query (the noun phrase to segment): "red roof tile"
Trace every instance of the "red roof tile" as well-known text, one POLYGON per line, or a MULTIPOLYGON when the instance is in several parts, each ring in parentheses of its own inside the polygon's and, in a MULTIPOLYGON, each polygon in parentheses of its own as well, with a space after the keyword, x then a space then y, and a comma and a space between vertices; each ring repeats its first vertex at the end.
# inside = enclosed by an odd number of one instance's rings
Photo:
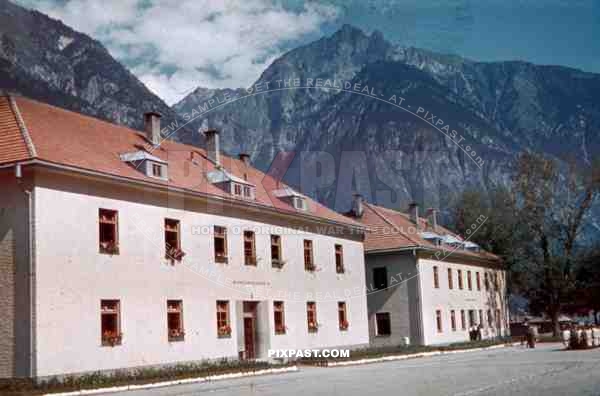
MULTIPOLYGON (((228 193, 208 182, 206 178, 206 173, 215 169, 215 165, 207 159, 205 151, 201 148, 165 140, 158 149, 152 150, 151 154, 168 162, 168 181, 163 181, 147 176, 139 170, 121 160, 119 155, 145 149, 149 145, 144 133, 94 118, 21 97, 15 97, 15 101, 21 114, 35 148, 38 159, 55 163, 151 183, 219 196, 232 197, 228 193), (189 160, 193 154, 194 161, 189 160)), ((256 200, 252 203, 287 212, 297 212, 314 216, 329 221, 354 226, 363 227, 360 223, 338 213, 308 198, 308 213, 298 211, 285 201, 275 196, 272 192, 285 186, 268 174, 277 174, 277 170, 266 174, 231 157, 221 156, 222 165, 227 171, 256 185, 256 200)), ((19 130, 13 120, 12 124, 6 121, 0 128, 0 163, 12 162, 28 158, 26 146, 22 140, 17 139, 19 130), (10 143, 19 145, 16 150, 1 150, 10 143)), ((0 105, 0 122, 15 116, 3 101, 0 105)), ((283 163, 289 163, 286 157, 282 155, 283 163)))
MULTIPOLYGON (((423 238, 421 234, 424 231, 433 231, 425 218, 420 218, 418 229, 407 214, 387 208, 367 203, 364 203, 364 212, 360 220, 368 229, 365 240, 365 252, 373 251, 390 250, 409 248, 421 248, 442 250, 449 254, 457 254, 475 257, 488 260, 497 261, 499 257, 483 250, 476 251, 461 249, 456 249, 449 246, 438 246, 428 240, 423 238)), ((442 236, 453 236, 459 239, 463 239, 460 236, 439 225, 434 232, 442 236)))
POLYGON ((0 96, 0 163, 8 163, 25 160, 30 158, 30 154, 22 131, 20 127, 16 116, 13 111, 9 97, 5 97, 0 96))

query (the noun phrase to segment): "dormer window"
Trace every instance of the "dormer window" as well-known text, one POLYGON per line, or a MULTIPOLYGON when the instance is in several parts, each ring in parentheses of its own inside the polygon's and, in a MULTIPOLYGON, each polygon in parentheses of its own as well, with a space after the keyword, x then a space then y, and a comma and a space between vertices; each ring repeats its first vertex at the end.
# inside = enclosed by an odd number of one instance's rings
POLYGON ((307 198, 303 195, 286 186, 280 190, 276 190, 272 193, 283 201, 289 204, 297 210, 306 211, 308 210, 308 205, 307 198))
POLYGON ((255 199, 255 186, 247 181, 231 174, 224 169, 221 168, 206 174, 209 182, 229 193, 235 197, 250 200, 255 199))
POLYGON ((307 208, 306 201, 305 199, 301 197, 296 196, 292 198, 293 205, 295 209, 305 211, 307 208))
POLYGON ((120 155, 122 161, 128 163, 137 170, 145 174, 146 176, 159 179, 166 180, 168 179, 167 162, 157 157, 152 155, 145 151, 140 150, 136 152, 128 153, 120 155))

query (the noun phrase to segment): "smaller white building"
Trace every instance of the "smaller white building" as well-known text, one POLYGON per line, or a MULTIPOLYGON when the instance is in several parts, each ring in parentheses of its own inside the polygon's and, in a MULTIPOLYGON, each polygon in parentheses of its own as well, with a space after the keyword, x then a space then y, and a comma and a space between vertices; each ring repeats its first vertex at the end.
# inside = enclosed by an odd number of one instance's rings
POLYGON ((364 202, 357 194, 350 215, 368 227, 365 244, 367 293, 370 341, 373 346, 396 345, 404 343, 428 345, 468 341, 473 334, 485 339, 508 335, 508 312, 505 271, 499 258, 437 224, 436 210, 430 209, 426 218, 419 217, 418 205, 411 205, 407 214, 364 202))

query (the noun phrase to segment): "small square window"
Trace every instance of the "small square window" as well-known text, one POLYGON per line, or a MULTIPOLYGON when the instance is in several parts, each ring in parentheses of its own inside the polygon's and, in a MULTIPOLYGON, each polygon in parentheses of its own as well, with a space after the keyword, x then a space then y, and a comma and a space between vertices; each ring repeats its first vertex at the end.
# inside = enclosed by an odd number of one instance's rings
POLYGON ((163 177, 163 168, 161 165, 157 164, 152 164, 152 174, 154 177, 161 178, 163 177))

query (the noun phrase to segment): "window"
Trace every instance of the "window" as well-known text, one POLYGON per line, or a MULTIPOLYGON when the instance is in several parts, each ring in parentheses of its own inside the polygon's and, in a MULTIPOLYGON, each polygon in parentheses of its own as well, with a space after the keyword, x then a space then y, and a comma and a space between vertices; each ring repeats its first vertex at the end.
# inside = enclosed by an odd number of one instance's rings
POLYGON ((165 219, 165 258, 172 260, 180 261, 185 255, 181 249, 180 236, 180 221, 171 219, 165 219))
POLYGON ((463 283, 462 270, 458 270, 457 272, 458 280, 458 285, 460 290, 463 290, 464 286, 463 283))
POLYGON ((466 322, 465 311, 463 310, 461 310, 461 328, 462 330, 466 330, 466 322))
POLYGON ((436 318, 437 332, 440 333, 443 331, 442 316, 441 310, 436 310, 436 318))
POLYGON ((340 274, 345 272, 344 268, 343 251, 343 246, 339 244, 335 244, 335 257, 336 269, 336 273, 340 274))
POLYGON ((468 311, 469 317, 469 327, 474 327, 476 324, 476 314, 474 310, 470 310, 468 311))
POLYGON ((485 291, 489 291, 489 275, 486 271, 486 273, 484 273, 484 281, 485 291))
POLYGON ((346 331, 349 327, 349 323, 347 319, 346 304, 345 302, 338 302, 338 315, 339 329, 342 331, 346 331))
POLYGON ((472 290, 472 280, 471 271, 467 271, 467 280, 468 290, 472 290))
POLYGON ((102 346, 109 346, 113 347, 121 344, 122 340, 120 312, 120 300, 101 300, 101 342, 102 346))
POLYGON ((227 338, 231 336, 231 331, 229 315, 229 301, 216 301, 217 315, 217 329, 218 337, 223 338, 227 338))
POLYGON ((295 197, 292 198, 293 207, 299 210, 303 210, 303 211, 307 210, 306 200, 304 198, 295 196, 295 197))
POLYGON ((499 331, 502 327, 502 320, 501 311, 500 309, 496 309, 496 326, 499 331))
POLYGON ((447 272, 448 274, 448 286, 451 291, 453 288, 453 272, 451 268, 448 268, 447 272))
POLYGON ((237 196, 241 196, 242 194, 242 186, 239 184, 233 184, 234 190, 234 195, 237 196))
POLYGON ((388 286, 388 282, 387 271, 386 267, 379 267, 373 269, 373 277, 374 285, 375 289, 380 290, 386 289, 388 286))
POLYGON ((183 308, 181 300, 167 300, 167 316, 168 334, 168 338, 169 342, 183 341, 185 336, 183 324, 183 308))
POLYGON ((158 164, 152 164, 152 176, 159 178, 162 178, 163 176, 162 166, 158 164))
POLYGON ((99 211, 99 253, 115 255, 113 254, 119 254, 118 233, 118 212, 113 210, 101 209, 99 211))
POLYGON ((493 276, 494 274, 494 289, 495 291, 499 291, 499 286, 498 273, 494 273, 493 276))
POLYGON ((308 331, 311 332, 317 332, 318 330, 318 323, 317 318, 316 303, 314 302, 307 302, 307 323, 308 331))
POLYGON ((281 268, 283 263, 282 258, 281 237, 278 235, 271 235, 271 258, 272 266, 275 267, 281 268))
POLYGON ((218 226, 214 226, 214 245, 215 261, 218 263, 228 263, 227 252, 227 231, 225 227, 218 226))
POLYGON ((274 301, 273 306, 274 314, 275 334, 285 334, 286 332, 285 320, 284 307, 284 301, 274 301))
POLYGON ((244 261, 246 265, 256 266, 257 264, 256 252, 255 243, 255 233, 252 231, 244 231, 244 261))
POLYGON ((308 271, 313 271, 315 270, 315 266, 313 260, 313 244, 311 240, 304 240, 304 258, 305 270, 308 271))
POLYGON ((451 310, 450 314, 451 318, 451 327, 452 331, 456 331, 457 328, 456 323, 455 310, 451 310))
POLYGON ((476 272, 476 280, 477 290, 480 291, 481 291, 481 280, 480 273, 478 272, 476 272))
POLYGON ((252 192, 252 188, 248 186, 244 186, 243 189, 243 194, 244 198, 251 199, 253 196, 252 192))
POLYGON ((479 323, 483 328, 484 323, 483 310, 479 310, 479 323))
POLYGON ((433 272, 434 288, 439 288, 439 274, 438 267, 436 266, 433 267, 433 272))
POLYGON ((488 327, 491 328, 493 328, 494 324, 493 319, 492 312, 493 311, 489 310, 487 312, 488 323, 488 327))
POLYGON ((383 313, 376 313, 376 336, 387 336, 391 335, 391 326, 390 315, 387 311, 383 313))

